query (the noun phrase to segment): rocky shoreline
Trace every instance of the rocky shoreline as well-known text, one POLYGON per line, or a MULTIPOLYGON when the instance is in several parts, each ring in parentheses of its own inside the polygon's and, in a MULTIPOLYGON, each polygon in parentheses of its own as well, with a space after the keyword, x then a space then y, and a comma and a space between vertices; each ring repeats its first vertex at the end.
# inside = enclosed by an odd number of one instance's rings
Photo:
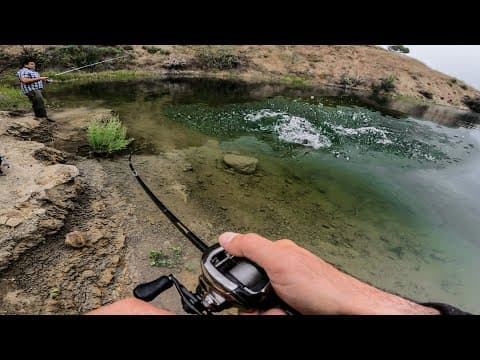
POLYGON ((19 116, 6 112, 0 113, 0 154, 8 159, 11 167, 4 169, 5 176, 0 177, 0 201, 2 205, 0 212, 0 283, 1 313, 10 314, 26 313, 30 314, 77 313, 90 310, 124 295, 121 285, 124 274, 123 259, 125 255, 125 234, 122 228, 124 212, 114 212, 115 207, 122 201, 116 192, 106 186, 107 179, 100 164, 95 160, 78 157, 71 153, 60 151, 52 147, 55 141, 74 141, 70 127, 78 126, 80 121, 88 121, 106 110, 84 110, 64 111, 56 115, 60 120, 56 123, 43 122, 27 114, 19 116), (71 242, 75 236, 82 237, 82 241, 71 242))
MULTIPOLYGON (((195 290, 200 269, 198 251, 189 245, 182 236, 149 200, 130 174, 125 156, 114 159, 98 159, 78 155, 85 143, 84 127, 90 121, 105 114, 109 109, 76 108, 53 112, 54 123, 38 120, 28 113, 0 112, 0 154, 8 160, 10 167, 3 167, 5 176, 0 176, 0 308, 0 314, 81 314, 122 298, 131 297, 134 286, 172 271, 190 289, 195 290), (170 254, 175 249, 175 261, 161 266, 152 266, 149 255, 153 250, 170 254)), ((199 216, 200 209, 191 202, 181 176, 188 176, 191 166, 180 151, 156 156, 136 154, 135 161, 144 178, 155 192, 161 193, 162 199, 185 219, 194 231, 209 241, 216 236, 210 223, 199 216), (152 161, 159 167, 151 171, 145 164, 152 161), (162 169, 161 174, 162 181, 158 183, 158 169, 162 169)), ((152 303, 185 315, 177 294, 172 288, 152 303)))

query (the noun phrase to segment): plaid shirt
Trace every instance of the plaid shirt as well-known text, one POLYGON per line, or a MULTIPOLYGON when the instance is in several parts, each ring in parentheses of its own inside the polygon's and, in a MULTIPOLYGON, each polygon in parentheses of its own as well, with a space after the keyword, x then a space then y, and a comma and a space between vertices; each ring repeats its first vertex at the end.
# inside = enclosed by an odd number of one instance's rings
MULTIPOLYGON (((43 81, 41 80, 36 82, 25 84, 20 81, 21 91, 22 89, 23 94, 27 94, 29 92, 33 90, 36 90, 43 89, 43 81)), ((23 77, 24 78, 36 78, 40 77, 39 73, 24 67, 25 68, 23 68, 17 72, 17 76, 19 79, 23 77)))

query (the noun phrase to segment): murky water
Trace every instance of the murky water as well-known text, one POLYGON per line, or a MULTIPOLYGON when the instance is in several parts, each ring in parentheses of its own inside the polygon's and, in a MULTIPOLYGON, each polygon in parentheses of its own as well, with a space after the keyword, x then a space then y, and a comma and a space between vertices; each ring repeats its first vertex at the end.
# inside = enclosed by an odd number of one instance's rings
POLYGON ((119 112, 132 137, 148 143, 154 152, 183 151, 192 164, 199 181, 190 187, 191 198, 198 202, 211 204, 235 230, 257 232, 271 238, 290 238, 355 276, 375 285, 419 301, 437 301, 451 303, 473 312, 480 312, 480 284, 476 277, 480 272, 479 206, 480 174, 480 131, 475 127, 448 127, 404 115, 396 116, 365 106, 357 99, 346 97, 314 97, 306 92, 252 88, 231 82, 176 80, 161 82, 132 82, 84 85, 53 89, 49 93, 51 101, 69 105, 108 106, 119 112), (221 163, 222 154, 232 152, 259 158, 258 174, 248 176, 226 172, 221 163))

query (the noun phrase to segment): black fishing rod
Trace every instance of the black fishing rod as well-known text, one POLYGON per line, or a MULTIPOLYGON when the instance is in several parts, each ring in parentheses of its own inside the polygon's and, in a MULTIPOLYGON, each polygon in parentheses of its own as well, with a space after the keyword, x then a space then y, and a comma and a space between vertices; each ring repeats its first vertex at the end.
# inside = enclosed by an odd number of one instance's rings
POLYGON ((132 161, 132 156, 134 152, 131 152, 129 156, 129 165, 131 170, 133 174, 144 190, 147 194, 157 206, 173 224, 180 232, 184 235, 203 253, 207 250, 209 246, 196 235, 175 216, 151 191, 138 174, 138 173, 133 166, 132 161))
POLYGON ((135 297, 147 301, 151 301, 165 290, 175 286, 182 300, 182 304, 185 311, 192 314, 207 315, 233 307, 248 309, 269 309, 275 307, 281 307, 287 314, 294 315, 299 313, 281 300, 275 293, 265 270, 246 258, 235 257, 229 254, 218 244, 209 246, 184 225, 150 190, 140 177, 134 167, 131 160, 134 152, 130 152, 129 163, 131 171, 147 194, 157 206, 177 228, 185 236, 202 252, 201 267, 202 273, 199 277, 199 281, 195 293, 191 292, 180 283, 173 274, 162 276, 155 280, 136 286, 133 292, 135 297))

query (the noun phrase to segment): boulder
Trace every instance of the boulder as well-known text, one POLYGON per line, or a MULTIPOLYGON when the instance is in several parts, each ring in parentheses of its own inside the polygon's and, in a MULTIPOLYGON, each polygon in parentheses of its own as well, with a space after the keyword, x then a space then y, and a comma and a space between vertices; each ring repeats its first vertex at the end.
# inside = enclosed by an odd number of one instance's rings
POLYGON ((257 165, 258 163, 258 159, 251 157, 233 154, 225 154, 223 158, 224 163, 231 168, 237 172, 244 174, 253 174, 256 170, 257 165))

